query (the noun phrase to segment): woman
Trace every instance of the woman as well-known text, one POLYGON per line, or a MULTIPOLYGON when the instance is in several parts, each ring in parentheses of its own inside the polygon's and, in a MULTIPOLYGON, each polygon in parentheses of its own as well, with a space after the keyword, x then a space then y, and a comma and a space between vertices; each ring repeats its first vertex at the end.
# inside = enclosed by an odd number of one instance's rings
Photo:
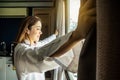
POLYGON ((14 50, 14 63, 16 68, 16 72, 18 77, 18 80, 45 80, 44 72, 59 67, 59 65, 49 58, 48 57, 44 57, 44 61, 42 57, 41 59, 41 55, 39 51, 40 47, 41 47, 47 44, 55 39, 56 39, 57 34, 58 34, 57 32, 49 37, 43 40, 39 41, 40 37, 42 33, 41 28, 42 28, 42 24, 40 18, 35 16, 30 16, 26 17, 22 24, 17 37, 16 42, 17 44, 14 50))
POLYGON ((79 13, 78 27, 77 27, 75 31, 69 33, 62 37, 56 39, 51 42, 50 43, 51 39, 49 42, 46 42, 50 44, 49 45, 47 44, 43 47, 41 46, 45 45, 41 43, 43 42, 38 42, 40 35, 41 28, 41 24, 39 18, 35 17, 30 17, 26 18, 19 33, 17 40, 18 43, 16 47, 15 48, 14 58, 15 64, 16 69, 18 77, 18 80, 45 80, 44 76, 44 72, 48 70, 51 70, 60 66, 55 62, 52 60, 56 60, 57 62, 57 59, 46 58, 45 55, 53 57, 60 56, 62 55, 69 50, 77 43, 82 39, 85 38, 95 22, 96 22, 96 13, 95 0, 81 0, 81 7, 79 13), (49 55, 48 53, 49 51, 49 55), (34 35, 35 34, 37 35, 34 35), (45 54, 42 54, 43 53, 45 54))

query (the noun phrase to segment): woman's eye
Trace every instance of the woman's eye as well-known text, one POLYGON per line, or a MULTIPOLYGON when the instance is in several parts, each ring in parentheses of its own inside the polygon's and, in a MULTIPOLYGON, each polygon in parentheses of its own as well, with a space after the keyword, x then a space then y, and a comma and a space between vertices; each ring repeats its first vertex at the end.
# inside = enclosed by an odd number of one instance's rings
POLYGON ((37 28, 37 30, 42 30, 39 28, 37 28))
POLYGON ((36 27, 36 30, 41 30, 41 28, 40 27, 36 27))

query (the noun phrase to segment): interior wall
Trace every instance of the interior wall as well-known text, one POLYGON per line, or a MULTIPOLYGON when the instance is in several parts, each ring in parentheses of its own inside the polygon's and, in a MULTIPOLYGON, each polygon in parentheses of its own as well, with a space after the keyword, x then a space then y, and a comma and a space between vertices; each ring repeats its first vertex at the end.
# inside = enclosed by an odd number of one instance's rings
MULTIPOLYGON (((8 52, 9 53, 7 54, 8 56, 11 51, 11 45, 15 40, 15 38, 17 35, 18 30, 20 26, 22 20, 27 14, 27 8, 0 8, 0 43, 3 42, 7 43, 6 44, 6 49, 8 52)), ((0 47, 0 51, 2 51, 2 46, 3 48, 2 44, 0 47)))

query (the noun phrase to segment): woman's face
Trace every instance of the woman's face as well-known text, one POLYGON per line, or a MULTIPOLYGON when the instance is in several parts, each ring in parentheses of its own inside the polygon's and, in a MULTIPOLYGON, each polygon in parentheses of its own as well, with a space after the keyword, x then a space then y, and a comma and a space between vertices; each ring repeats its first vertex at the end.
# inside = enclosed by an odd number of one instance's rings
POLYGON ((32 26, 31 30, 28 30, 28 34, 30 39, 32 42, 33 43, 35 43, 39 41, 40 37, 41 33, 42 35, 42 30, 41 32, 42 25, 40 21, 39 21, 34 25, 32 26))

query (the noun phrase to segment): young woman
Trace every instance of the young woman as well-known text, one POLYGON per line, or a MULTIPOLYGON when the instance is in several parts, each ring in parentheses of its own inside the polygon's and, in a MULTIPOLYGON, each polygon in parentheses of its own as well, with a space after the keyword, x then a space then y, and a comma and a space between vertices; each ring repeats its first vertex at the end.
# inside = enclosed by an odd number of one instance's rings
MULTIPOLYGON (((57 61, 57 59, 55 58, 45 57, 48 56, 55 57, 63 55, 63 54, 69 50, 77 43, 84 38, 86 38, 86 37, 88 33, 92 27, 95 22, 96 24, 96 4, 95 0, 81 0, 81 7, 79 13, 78 28, 77 26, 76 30, 67 34, 66 35, 56 39, 54 35, 44 41, 41 41, 39 42, 40 35, 42 34, 41 31, 41 21, 38 17, 32 16, 26 18, 22 25, 18 36, 16 41, 17 41, 18 44, 17 45, 15 48, 14 57, 14 62, 16 69, 17 74, 18 76, 18 80, 45 80, 44 73, 46 71, 54 69, 60 66, 56 63, 57 61), (43 46, 44 44, 44 48, 43 46), (46 41, 47 40, 49 41, 46 41)), ((70 62, 69 60, 68 64, 70 62)))
POLYGON ((50 70, 54 69, 60 66, 55 62, 53 60, 49 60, 51 59, 47 57, 42 57, 42 53, 39 52, 40 47, 41 47, 47 44, 55 39, 56 39, 56 35, 58 34, 57 32, 49 37, 43 40, 39 41, 40 37, 42 33, 41 28, 42 28, 42 24, 40 18, 35 16, 30 16, 26 17, 22 24, 17 37, 16 42, 17 44, 14 50, 14 63, 16 68, 16 72, 18 77, 18 80, 45 80, 44 72, 50 70))

